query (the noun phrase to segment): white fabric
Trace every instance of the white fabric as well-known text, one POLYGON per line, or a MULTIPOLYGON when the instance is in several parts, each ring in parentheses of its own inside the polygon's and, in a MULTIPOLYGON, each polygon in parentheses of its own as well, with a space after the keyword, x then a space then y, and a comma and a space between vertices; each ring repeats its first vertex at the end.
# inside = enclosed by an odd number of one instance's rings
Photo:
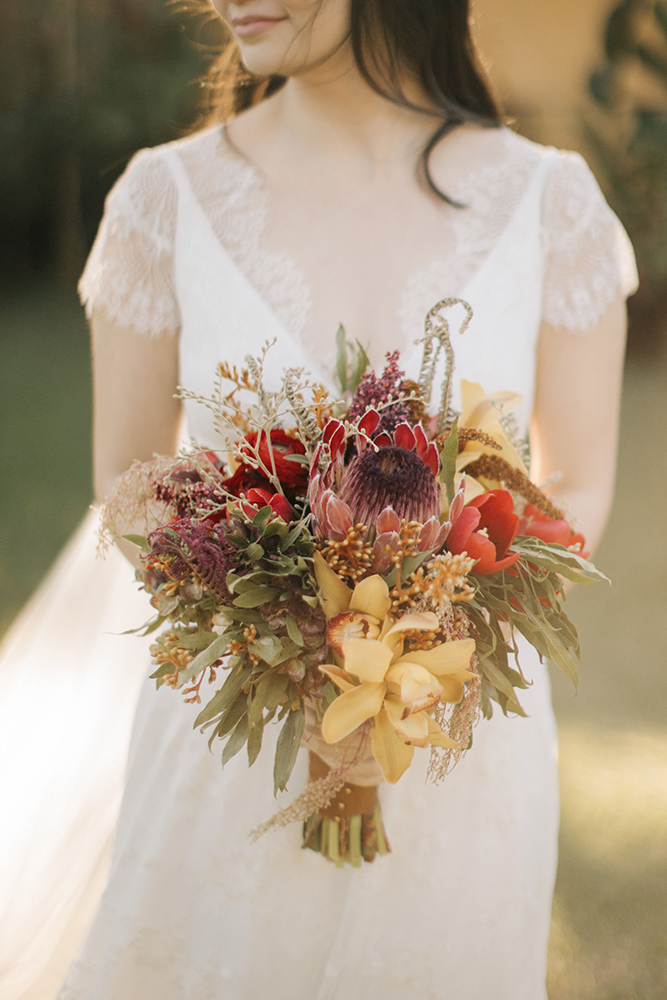
MULTIPOLYGON (((556 854, 557 796, 555 737, 546 669, 525 649, 522 664, 535 685, 523 698, 531 718, 480 723, 472 751, 441 788, 424 785, 427 752, 396 787, 382 787, 383 807, 394 853, 360 869, 340 871, 301 848, 298 827, 249 843, 248 830, 272 814, 272 731, 252 770, 240 754, 223 771, 203 736, 191 730, 193 714, 173 692, 143 683, 109 883, 89 935, 60 995, 60 1000, 253 1000, 266 995, 278 1000, 544 1000, 546 946, 556 854)), ((139 672, 147 672, 145 640, 105 636, 101 651, 96 630, 120 631, 142 621, 128 570, 115 556, 108 565, 92 563, 92 524, 87 524, 8 641, 2 677, 14 678, 18 661, 25 686, 60 679, 35 698, 21 689, 9 703, 7 730, 13 748, 17 724, 29 734, 33 756, 9 789, 20 813, 23 786, 38 804, 41 761, 58 761, 40 780, 49 789, 54 779, 57 803, 31 813, 36 842, 22 850, 20 883, 29 889, 3 916, 0 999, 15 1000, 44 967, 109 839, 120 791, 126 731, 139 672), (99 737, 84 731, 67 761, 60 752, 84 719, 99 737), (84 607, 90 631, 66 645, 84 607), (39 733, 51 716, 61 721, 61 732, 39 733)), ((295 264, 261 246, 266 207, 259 175, 214 130, 137 156, 114 191, 81 284, 89 306, 144 335, 180 331, 181 384, 207 391, 219 359, 237 363, 276 336, 268 378, 286 365, 302 364, 327 381, 323 351, 313 350, 307 326, 310 290, 295 264)), ((402 292, 408 373, 415 375, 419 353, 408 344, 420 332, 424 312, 439 298, 460 293, 475 309, 474 325, 455 345, 458 376, 523 394, 521 422, 526 427, 534 397, 534 350, 541 319, 584 330, 632 280, 631 251, 581 159, 535 146, 507 132, 505 162, 482 165, 468 180, 468 209, 450 214, 458 258, 408 277, 402 292)), ((206 410, 187 404, 190 431, 198 440, 215 445, 206 410)), ((288 794, 297 794, 305 780, 304 760, 299 760, 288 794)))

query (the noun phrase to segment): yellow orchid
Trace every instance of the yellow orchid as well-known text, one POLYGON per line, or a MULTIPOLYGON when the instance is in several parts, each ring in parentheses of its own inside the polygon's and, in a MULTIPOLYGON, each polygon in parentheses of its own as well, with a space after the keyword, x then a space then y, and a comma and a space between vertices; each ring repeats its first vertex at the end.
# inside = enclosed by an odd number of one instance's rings
POLYGON ((441 701, 456 703, 463 697, 465 682, 475 675, 467 670, 475 647, 474 640, 453 640, 427 650, 403 652, 406 633, 413 631, 436 631, 439 627, 438 617, 432 612, 407 614, 395 622, 389 617, 391 602, 387 585, 378 575, 366 578, 352 590, 334 573, 320 554, 315 554, 315 570, 323 605, 328 618, 327 636, 341 666, 325 665, 321 668, 342 692, 329 707, 323 717, 322 732, 327 743, 336 743, 367 721, 372 720, 371 742, 373 754, 389 783, 396 783, 412 761, 415 746, 457 748, 458 744, 445 735, 428 710, 441 701))
MULTIPOLYGON (((456 471, 460 475, 467 466, 475 462, 483 455, 493 455, 503 459, 513 467, 527 475, 527 471, 521 458, 507 437, 498 416, 511 412, 521 401, 521 395, 507 390, 487 394, 479 384, 461 380, 460 386, 461 404, 460 427, 473 427, 489 435, 500 445, 500 451, 475 440, 467 442, 457 458, 456 471)), ((492 483, 480 485, 467 476, 465 501, 468 502, 476 496, 493 487, 492 483)))

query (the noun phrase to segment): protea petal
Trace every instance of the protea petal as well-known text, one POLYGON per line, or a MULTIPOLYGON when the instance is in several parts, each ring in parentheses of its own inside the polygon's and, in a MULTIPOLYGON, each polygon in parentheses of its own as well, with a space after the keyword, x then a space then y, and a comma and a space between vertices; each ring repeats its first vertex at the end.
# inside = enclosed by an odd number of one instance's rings
POLYGON ((383 709, 375 718, 373 727, 371 731, 371 744, 373 756, 381 768, 385 781, 391 784, 396 783, 411 764, 414 756, 414 747, 406 744, 398 737, 385 709, 383 709))
POLYGON ((397 425, 394 432, 394 439, 397 446, 409 451, 415 450, 417 442, 413 431, 408 423, 404 422, 397 425))
POLYGON ((395 532, 386 532, 377 536, 373 545, 372 556, 373 567, 377 573, 383 573, 390 567, 392 560, 392 553, 398 550, 400 543, 399 535, 395 532))
POLYGON ((435 477, 437 477, 439 472, 439 458, 435 443, 430 443, 427 448, 423 456, 421 456, 422 460, 428 467, 435 477))
POLYGON ((440 531, 441 526, 438 518, 434 516, 429 519, 422 527, 419 538, 418 547, 419 551, 430 551, 433 547, 440 531))
POLYGON ((379 515, 376 524, 376 530, 378 535, 386 533, 395 533, 399 532, 401 525, 400 519, 392 507, 388 505, 379 515))
POLYGON ((383 682, 392 659, 392 650, 383 641, 371 639, 351 639, 344 643, 343 650, 345 669, 348 673, 357 676, 360 680, 376 683, 383 682))
POLYGON ((416 441, 416 445, 417 453, 420 458, 423 458, 429 444, 428 440, 420 422, 413 429, 416 441))
POLYGON ((379 448, 380 447, 389 446, 393 443, 390 435, 385 432, 382 432, 376 436, 373 440, 375 445, 379 448))
POLYGON ((450 521, 445 521, 440 527, 433 546, 433 550, 437 553, 447 540, 451 530, 452 525, 450 521))
POLYGON ((348 610, 352 592, 343 581, 329 566, 320 552, 316 551, 313 557, 315 574, 319 590, 322 606, 328 618, 348 610))
POLYGON ((445 735, 441 728, 433 718, 428 716, 429 741, 430 745, 440 747, 446 749, 456 749, 460 748, 460 743, 445 735))
POLYGON ((461 482, 452 502, 449 511, 448 520, 453 523, 457 520, 464 508, 466 502, 465 495, 466 477, 464 472, 461 477, 461 482))
POLYGON ((371 437, 379 424, 381 419, 379 413, 373 408, 367 410, 358 423, 359 430, 369 437, 371 437))
POLYGON ((325 713, 322 723, 322 734, 327 743, 333 744, 344 738, 365 722, 378 714, 382 706, 386 686, 382 683, 363 683, 338 696, 331 704, 325 713))
POLYGON ((356 585, 353 591, 350 603, 350 610, 373 616, 380 621, 384 620, 391 607, 391 600, 389 596, 389 588, 383 579, 377 574, 367 578, 356 585))
POLYGON ((462 640, 451 640, 429 650, 420 650, 412 651, 401 658, 421 665, 441 680, 442 676, 467 670, 472 656, 475 650, 475 642, 472 638, 462 640))
POLYGON ((338 436, 342 430, 344 434, 345 429, 344 424, 340 421, 332 417, 327 423, 323 431, 322 438, 322 442, 331 446, 332 440, 338 436))
POLYGON ((332 494, 326 506, 326 518, 332 530, 336 535, 340 535, 339 541, 345 539, 348 531, 354 524, 351 510, 347 504, 332 494))

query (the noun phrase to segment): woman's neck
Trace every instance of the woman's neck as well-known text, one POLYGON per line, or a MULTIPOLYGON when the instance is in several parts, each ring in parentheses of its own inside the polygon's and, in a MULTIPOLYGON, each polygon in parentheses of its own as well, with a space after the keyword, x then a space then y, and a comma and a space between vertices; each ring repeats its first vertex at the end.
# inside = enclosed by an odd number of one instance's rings
MULTIPOLYGON (((376 93, 362 77, 350 52, 342 50, 325 63, 289 80, 277 94, 253 109, 232 125, 232 134, 242 148, 248 143, 253 147, 260 138, 263 146, 269 143, 274 155, 280 156, 280 149, 289 150, 290 157, 327 157, 334 154, 339 164, 344 160, 356 161, 361 168, 376 173, 408 159, 411 163, 440 121, 438 117, 402 107, 376 93)), ((416 91, 407 95, 420 107, 425 103, 424 98, 416 91)))

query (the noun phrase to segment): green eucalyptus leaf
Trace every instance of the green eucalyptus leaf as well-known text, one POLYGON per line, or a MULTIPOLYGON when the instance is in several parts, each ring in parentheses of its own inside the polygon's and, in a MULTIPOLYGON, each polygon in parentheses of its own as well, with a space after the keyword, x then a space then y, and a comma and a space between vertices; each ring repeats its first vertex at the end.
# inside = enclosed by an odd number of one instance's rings
POLYGON ((267 504, 259 510, 257 514, 253 517, 252 522, 253 528, 259 532, 263 532, 274 513, 272 507, 267 504))
POLYGON ((150 552, 150 546, 147 540, 144 536, 136 534, 128 534, 122 536, 123 539, 133 544, 141 549, 145 552, 150 552))
POLYGON ((247 714, 239 720, 229 736, 222 752, 222 766, 224 767, 242 748, 246 744, 249 733, 249 726, 247 714))
POLYGON ((250 726, 247 742, 247 750, 249 766, 252 766, 261 750, 263 734, 263 724, 259 724, 250 726))
POLYGON ((201 727, 217 716, 225 711, 241 691, 246 678, 246 672, 242 669, 235 669, 227 676, 223 685, 213 696, 199 714, 194 723, 194 728, 201 727))
POLYGON ((195 677, 221 657, 223 656, 226 651, 230 641, 226 635, 220 635, 210 645, 196 656, 190 663, 187 668, 180 672, 177 687, 180 688, 186 683, 195 677))
POLYGON ((285 620, 288 634, 291 640, 299 646, 303 647, 305 645, 303 637, 296 621, 291 615, 287 614, 285 620))
POLYGON ((263 558, 265 552, 263 547, 259 543, 255 542, 255 543, 250 544, 246 550, 245 554, 248 559, 252 561, 257 561, 263 558))
POLYGON ((274 634, 269 634, 253 641, 248 644, 249 651, 267 663, 272 666, 279 662, 283 651, 283 647, 278 637, 274 634))
POLYGON ((285 790, 294 766, 305 726, 305 714, 302 709, 289 711, 281 730, 277 742, 274 769, 274 793, 285 790))
POLYGON ((252 608, 259 607, 271 601, 279 592, 277 588, 255 586, 234 598, 234 606, 242 608, 252 608))
POLYGON ((202 649, 206 647, 218 638, 218 633, 209 631, 200 631, 193 633, 179 636, 178 642, 178 646, 185 649, 192 650, 202 649))

